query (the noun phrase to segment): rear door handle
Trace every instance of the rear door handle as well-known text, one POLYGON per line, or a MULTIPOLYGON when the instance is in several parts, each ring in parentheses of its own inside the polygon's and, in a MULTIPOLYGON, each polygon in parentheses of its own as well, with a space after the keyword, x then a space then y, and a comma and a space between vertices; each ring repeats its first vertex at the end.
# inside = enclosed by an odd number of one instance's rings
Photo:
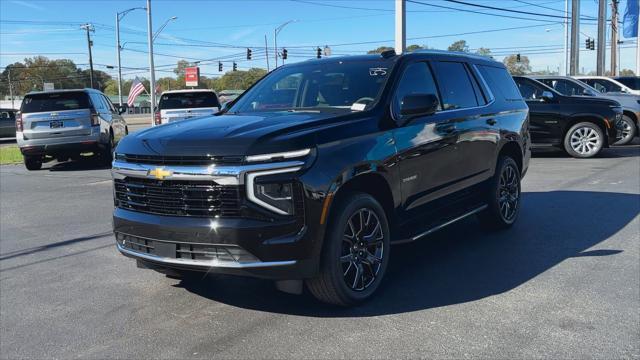
POLYGON ((494 119, 487 119, 486 122, 487 124, 492 126, 496 124, 498 122, 494 119))

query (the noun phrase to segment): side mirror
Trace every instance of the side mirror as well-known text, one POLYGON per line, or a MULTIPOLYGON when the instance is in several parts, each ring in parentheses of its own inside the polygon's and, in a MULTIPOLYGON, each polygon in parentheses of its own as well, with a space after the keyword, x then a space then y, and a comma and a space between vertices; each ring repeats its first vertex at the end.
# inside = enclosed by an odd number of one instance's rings
POLYGON ((432 94, 411 94, 404 97, 400 105, 400 114, 408 119, 419 116, 426 116, 434 114, 438 109, 439 105, 439 101, 436 95, 432 94))
POLYGON ((126 112, 127 111, 127 107, 123 105, 124 106, 119 106, 118 105, 117 110, 120 115, 126 112))
POLYGON ((543 91, 541 97, 542 100, 546 102, 550 102, 554 100, 554 95, 552 92, 548 91, 543 91))

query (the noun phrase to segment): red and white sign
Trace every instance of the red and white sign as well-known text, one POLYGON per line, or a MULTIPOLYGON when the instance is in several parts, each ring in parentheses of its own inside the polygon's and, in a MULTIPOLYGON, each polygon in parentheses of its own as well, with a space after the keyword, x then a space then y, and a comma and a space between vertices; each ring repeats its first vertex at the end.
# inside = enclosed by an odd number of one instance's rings
POLYGON ((195 87, 198 86, 199 76, 199 67, 187 67, 189 68, 185 68, 185 78, 186 86, 191 86, 195 87))

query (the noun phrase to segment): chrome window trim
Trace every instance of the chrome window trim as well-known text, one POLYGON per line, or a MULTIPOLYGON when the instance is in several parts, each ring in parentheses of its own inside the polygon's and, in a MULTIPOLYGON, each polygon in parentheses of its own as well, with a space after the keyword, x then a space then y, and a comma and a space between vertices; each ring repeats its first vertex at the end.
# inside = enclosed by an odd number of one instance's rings
POLYGON ((220 166, 216 165, 204 166, 174 166, 170 165, 166 166, 136 163, 132 163, 119 160, 115 160, 112 164, 112 177, 115 179, 122 179, 126 177, 131 177, 151 179, 157 179, 151 173, 156 170, 161 169, 171 173, 161 180, 213 181, 219 185, 240 185, 244 184, 244 177, 245 173, 260 171, 297 167, 298 169, 305 164, 301 161, 291 161, 272 163, 232 166, 220 166))
POLYGON ((284 173, 293 172, 300 170, 302 168, 299 166, 296 167, 264 171, 253 172, 247 173, 247 198, 251 201, 269 210, 281 215, 290 215, 290 214, 259 199, 255 194, 255 190, 254 186, 255 178, 262 176, 284 173))
POLYGON ((198 260, 171 258, 163 257, 151 254, 142 253, 125 248, 118 243, 116 243, 118 249, 121 253, 133 257, 166 264, 194 266, 204 268, 224 268, 241 269, 250 268, 273 267, 295 265, 298 261, 292 260, 284 261, 264 262, 260 261, 241 263, 234 261, 223 261, 215 259, 211 260, 198 260))

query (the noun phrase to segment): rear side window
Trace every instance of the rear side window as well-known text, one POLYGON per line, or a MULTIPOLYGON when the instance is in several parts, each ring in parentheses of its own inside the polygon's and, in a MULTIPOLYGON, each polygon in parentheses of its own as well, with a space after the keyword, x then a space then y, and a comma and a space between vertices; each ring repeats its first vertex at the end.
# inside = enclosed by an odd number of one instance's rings
POLYGON ((87 94, 83 92, 61 92, 59 93, 47 93, 26 95, 22 102, 21 109, 21 113, 29 113, 53 111, 60 111, 82 109, 90 108, 87 94))
POLYGON ((475 93, 471 78, 464 64, 457 62, 434 62, 436 69, 436 75, 440 89, 441 97, 442 95, 443 110, 449 110, 474 107, 479 105, 477 96, 481 95, 475 93))
POLYGON ((621 92, 622 88, 614 83, 607 80, 599 79, 579 79, 582 81, 593 87, 599 91, 604 93, 609 92, 621 92))
POLYGON ((626 77, 624 78, 616 78, 617 81, 634 90, 640 90, 640 78, 636 77, 626 77))
POLYGON ((483 77, 493 92, 508 101, 518 101, 523 99, 513 79, 505 68, 483 65, 477 66, 477 67, 483 77))
POLYGON ((11 111, 0 111, 0 119, 15 119, 14 113, 11 111))
POLYGON ((221 107, 215 94, 211 92, 194 92, 192 93, 171 93, 162 95, 159 104, 159 109, 176 109, 191 108, 214 107, 221 107))

